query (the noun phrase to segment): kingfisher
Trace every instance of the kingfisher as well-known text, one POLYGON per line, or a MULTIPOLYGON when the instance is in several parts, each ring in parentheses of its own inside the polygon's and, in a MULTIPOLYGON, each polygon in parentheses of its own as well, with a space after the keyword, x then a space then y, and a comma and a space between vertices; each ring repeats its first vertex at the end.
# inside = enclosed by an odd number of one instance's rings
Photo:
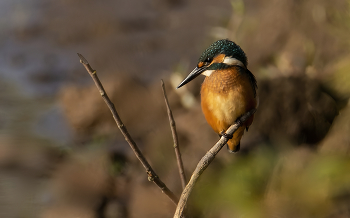
POLYGON ((257 82, 254 75, 247 68, 248 63, 246 55, 239 45, 227 39, 223 39, 215 42, 208 47, 201 55, 195 69, 178 85, 177 89, 183 86, 201 74, 206 76, 201 87, 201 107, 204 115, 208 123, 216 133, 229 139, 227 143, 227 149, 230 153, 234 153, 240 151, 240 141, 246 128, 247 132, 254 119, 254 113, 231 137, 224 133, 233 124, 244 114, 252 109, 256 109, 258 105, 257 90, 257 82))

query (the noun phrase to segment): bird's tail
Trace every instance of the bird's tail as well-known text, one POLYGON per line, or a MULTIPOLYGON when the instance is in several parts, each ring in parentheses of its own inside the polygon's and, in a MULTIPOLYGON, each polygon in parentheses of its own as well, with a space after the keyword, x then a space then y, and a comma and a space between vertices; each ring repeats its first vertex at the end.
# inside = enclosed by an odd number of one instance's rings
POLYGON ((229 142, 225 145, 227 145, 227 149, 229 153, 235 153, 239 151, 240 149, 240 143, 239 141, 238 145, 232 146, 229 142), (231 149, 232 148, 234 149, 231 149))
POLYGON ((231 153, 235 153, 239 151, 240 149, 240 141, 244 133, 245 126, 241 126, 233 135, 232 139, 230 139, 227 143, 227 150, 231 153))

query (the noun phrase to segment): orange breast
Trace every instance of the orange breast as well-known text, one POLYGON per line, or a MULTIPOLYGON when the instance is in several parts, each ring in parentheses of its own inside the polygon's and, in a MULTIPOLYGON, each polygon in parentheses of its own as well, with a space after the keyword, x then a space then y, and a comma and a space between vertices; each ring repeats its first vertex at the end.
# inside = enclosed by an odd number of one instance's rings
MULTIPOLYGON (((215 71, 210 76, 205 78, 201 88, 201 104, 203 112, 207 121, 216 133, 219 133, 226 130, 231 125, 242 115, 257 106, 257 101, 254 95, 254 90, 247 74, 241 70, 236 66, 233 67, 215 71)), ((239 143, 244 131, 241 130, 236 132, 237 133, 231 141, 238 141, 237 144, 239 143)), ((253 115, 249 120, 245 122, 243 126, 249 126, 253 120, 253 115)))

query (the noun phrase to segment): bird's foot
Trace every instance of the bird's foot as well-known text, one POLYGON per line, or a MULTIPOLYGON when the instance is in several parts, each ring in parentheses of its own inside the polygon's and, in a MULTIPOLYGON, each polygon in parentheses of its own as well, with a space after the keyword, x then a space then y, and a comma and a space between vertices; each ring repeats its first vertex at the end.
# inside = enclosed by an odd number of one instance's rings
POLYGON ((222 136, 228 139, 232 139, 233 137, 233 135, 225 134, 227 133, 223 131, 219 134, 222 136))

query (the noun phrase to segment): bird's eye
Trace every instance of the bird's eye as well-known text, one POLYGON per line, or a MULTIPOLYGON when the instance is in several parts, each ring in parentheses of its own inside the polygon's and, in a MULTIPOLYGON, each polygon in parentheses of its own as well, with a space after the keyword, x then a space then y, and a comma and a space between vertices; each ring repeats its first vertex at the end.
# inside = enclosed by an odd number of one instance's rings
POLYGON ((205 61, 206 66, 207 65, 210 64, 212 60, 210 59, 212 58, 207 58, 205 61))

